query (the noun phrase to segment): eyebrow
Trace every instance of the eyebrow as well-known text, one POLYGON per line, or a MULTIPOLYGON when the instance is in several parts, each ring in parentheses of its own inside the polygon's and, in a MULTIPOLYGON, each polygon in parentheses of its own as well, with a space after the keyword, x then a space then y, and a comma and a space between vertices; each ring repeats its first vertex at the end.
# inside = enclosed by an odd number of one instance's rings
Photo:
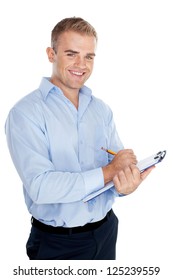
MULTIPOLYGON (((67 49, 69 50, 66 50, 63 52, 68 53, 69 52, 74 54, 78 54, 80 53, 71 49, 67 49)), ((94 53, 87 53, 87 55, 96 56, 96 54, 94 53)))

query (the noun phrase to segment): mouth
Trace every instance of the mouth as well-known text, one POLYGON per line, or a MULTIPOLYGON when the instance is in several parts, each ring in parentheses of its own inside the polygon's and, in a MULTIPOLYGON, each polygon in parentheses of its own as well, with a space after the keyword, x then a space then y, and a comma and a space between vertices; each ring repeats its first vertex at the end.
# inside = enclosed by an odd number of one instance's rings
POLYGON ((82 72, 74 71, 70 70, 69 72, 73 75, 79 77, 83 76, 85 73, 86 72, 82 72))

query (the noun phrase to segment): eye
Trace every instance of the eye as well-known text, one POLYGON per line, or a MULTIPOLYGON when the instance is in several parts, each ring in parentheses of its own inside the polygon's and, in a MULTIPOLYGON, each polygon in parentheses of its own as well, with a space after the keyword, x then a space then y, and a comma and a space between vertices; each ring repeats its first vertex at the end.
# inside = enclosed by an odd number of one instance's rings
POLYGON ((75 57, 77 55, 74 53, 67 53, 67 56, 71 57, 75 57))
POLYGON ((94 57, 90 55, 87 55, 86 58, 88 60, 93 60, 94 57))

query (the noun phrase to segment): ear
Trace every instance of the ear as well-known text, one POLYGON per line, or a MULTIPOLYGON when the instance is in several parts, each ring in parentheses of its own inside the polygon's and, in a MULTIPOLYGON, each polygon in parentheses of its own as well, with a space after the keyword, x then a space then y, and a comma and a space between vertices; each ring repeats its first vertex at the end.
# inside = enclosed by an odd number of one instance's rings
POLYGON ((54 62, 55 53, 54 50, 50 47, 49 46, 46 50, 46 52, 48 56, 49 61, 52 63, 54 62))

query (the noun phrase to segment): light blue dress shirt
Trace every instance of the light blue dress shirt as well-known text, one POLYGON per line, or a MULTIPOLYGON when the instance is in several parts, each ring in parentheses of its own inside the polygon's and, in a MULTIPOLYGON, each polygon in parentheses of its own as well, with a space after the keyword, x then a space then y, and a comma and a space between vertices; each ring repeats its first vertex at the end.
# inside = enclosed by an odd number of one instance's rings
POLYGON ((43 78, 38 89, 21 99, 10 111, 6 123, 6 133, 9 150, 13 161, 19 175, 22 181, 25 200, 29 212, 37 219, 44 223, 54 226, 74 227, 101 220, 111 208, 114 202, 115 197, 119 195, 112 189, 105 192, 88 202, 84 203, 82 199, 94 191, 98 190, 104 186, 104 181, 102 167, 107 165, 113 157, 101 149, 102 146, 117 151, 123 148, 114 124, 112 111, 104 102, 93 96, 91 91, 88 87, 84 86, 80 89, 79 96, 79 106, 77 110, 73 104, 66 98, 61 90, 50 82, 48 78, 43 78))

